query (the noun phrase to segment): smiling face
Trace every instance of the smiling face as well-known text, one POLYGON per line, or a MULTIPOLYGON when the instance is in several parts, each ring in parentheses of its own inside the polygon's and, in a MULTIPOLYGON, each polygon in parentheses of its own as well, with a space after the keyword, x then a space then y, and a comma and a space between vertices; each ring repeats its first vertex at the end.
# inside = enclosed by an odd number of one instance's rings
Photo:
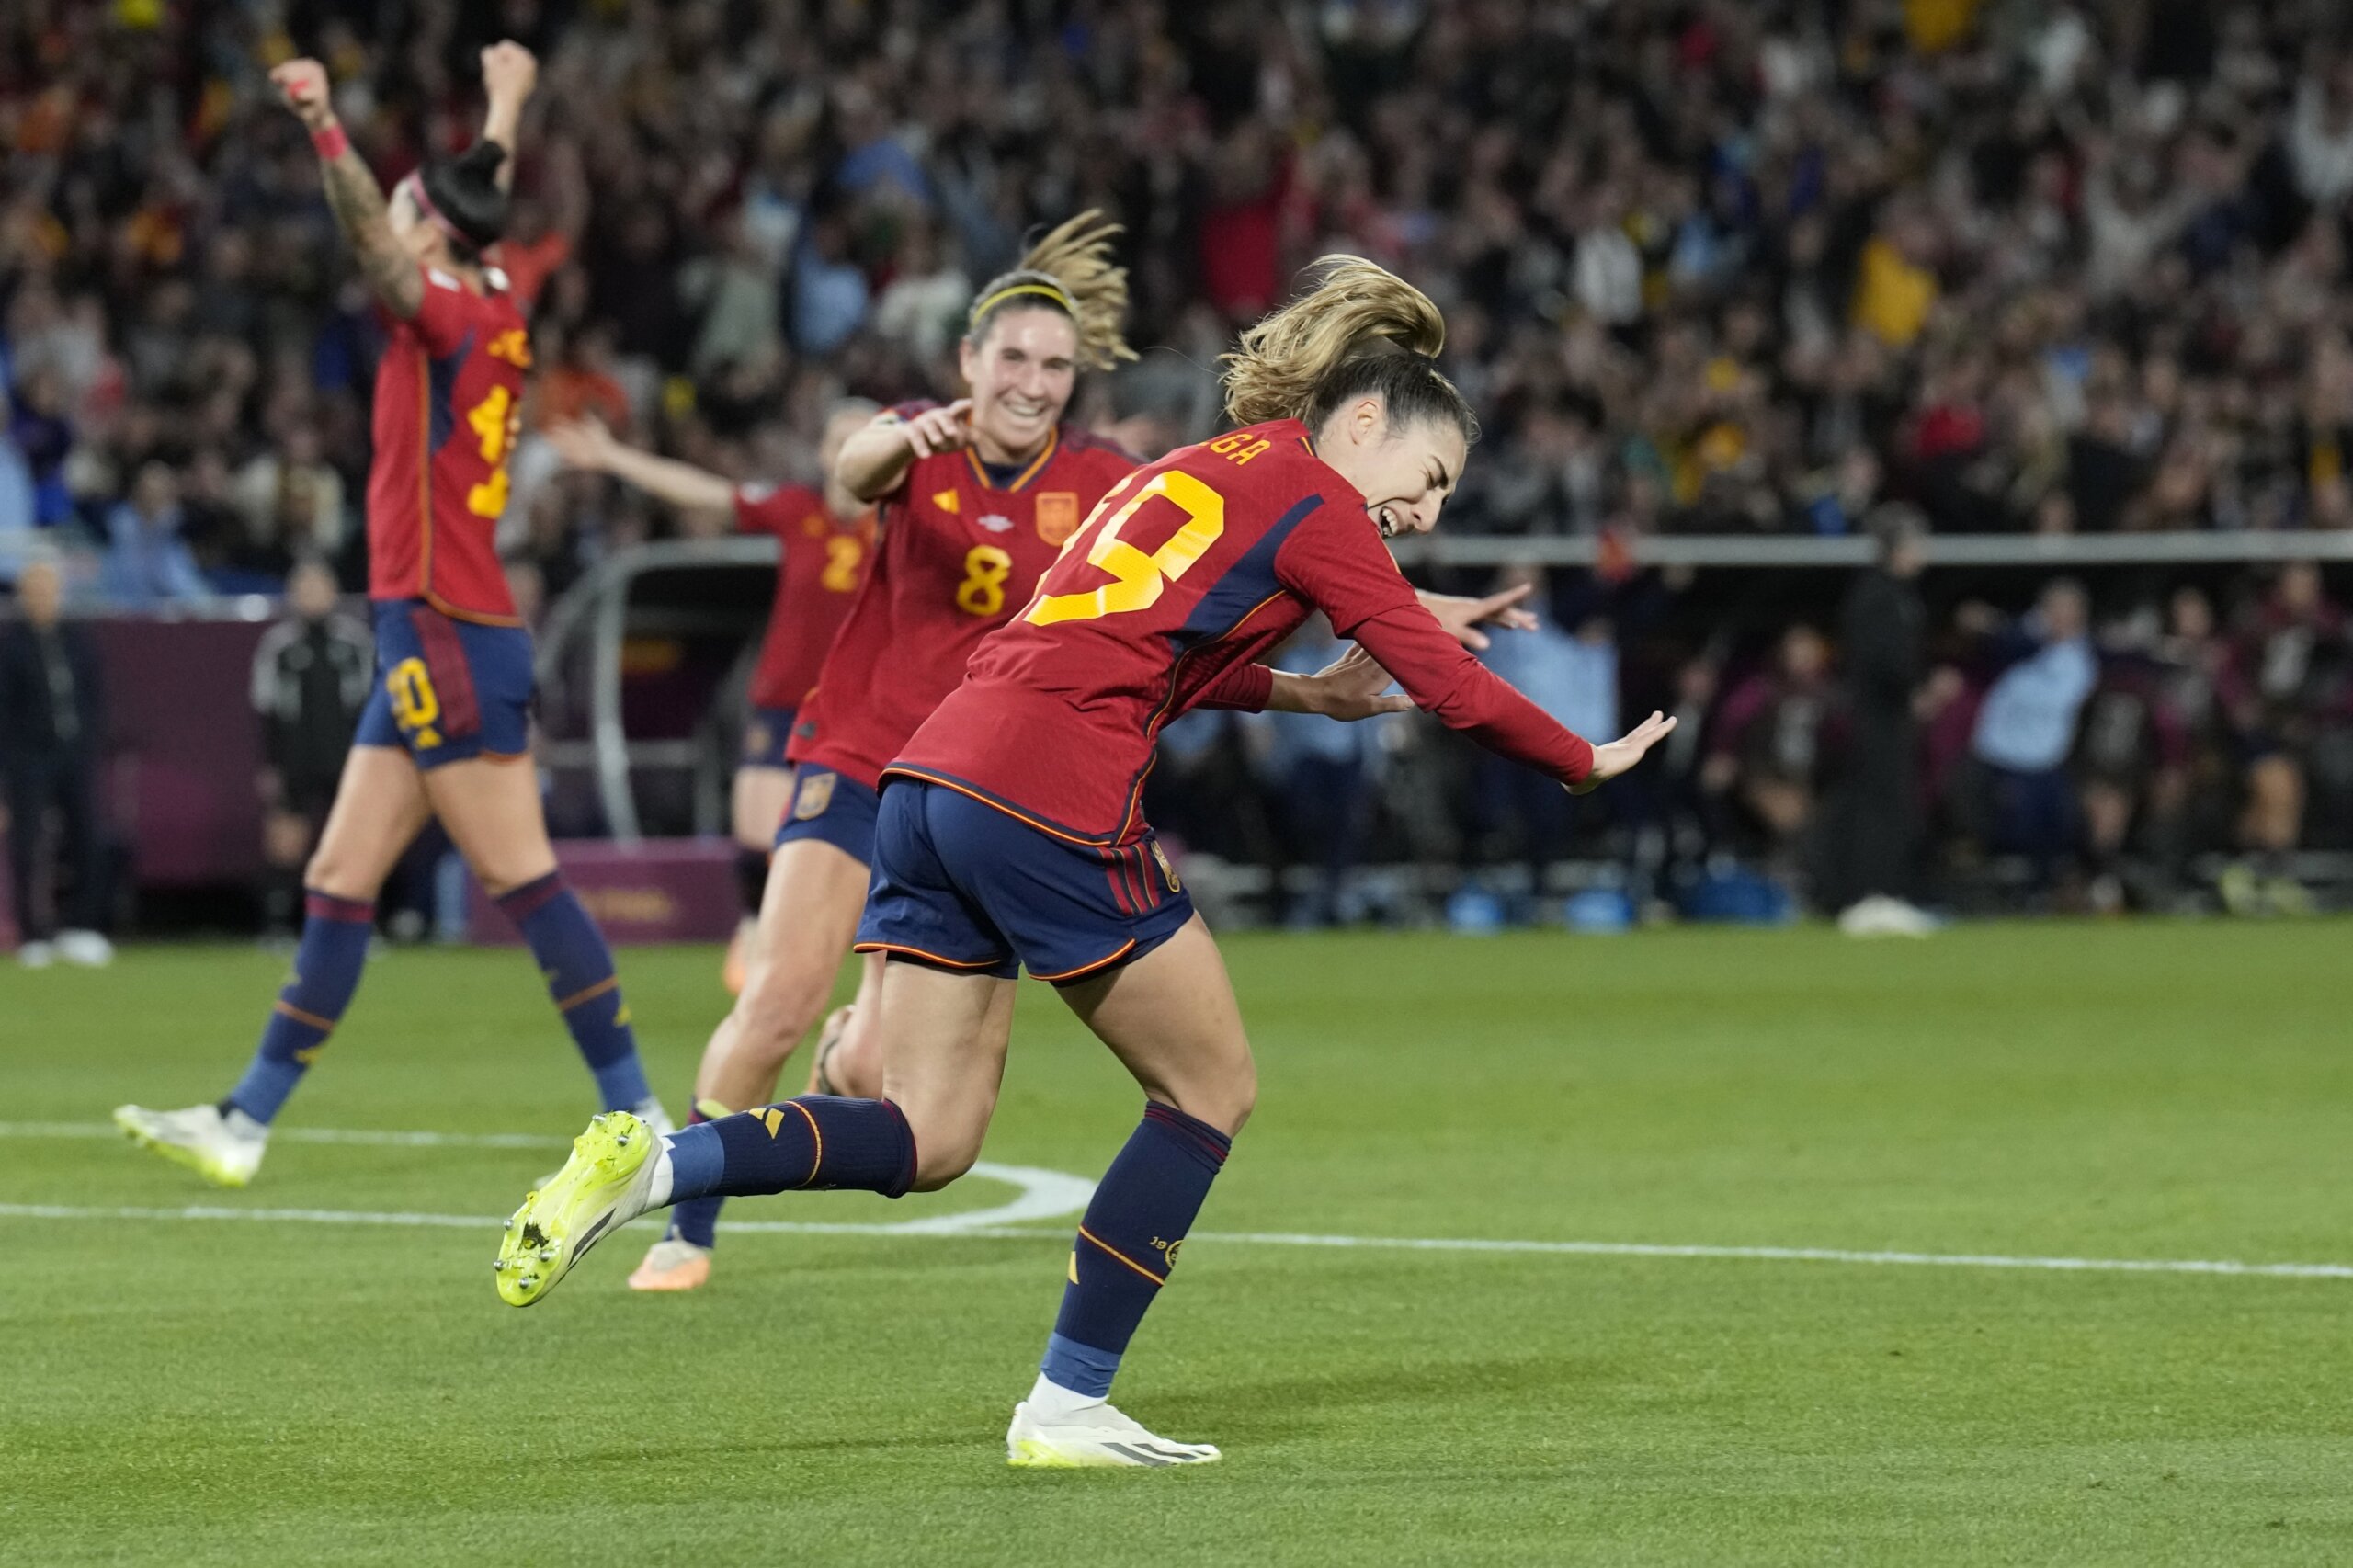
POLYGON ((1383 398, 1372 394, 1348 400, 1327 418, 1314 443, 1316 454, 1363 494, 1366 506, 1385 537, 1430 532, 1460 477, 1468 451, 1462 432, 1450 421, 1426 418, 1399 428, 1388 420, 1383 398))
POLYGON ((1036 455, 1061 419, 1072 395, 1076 373, 1077 335, 1073 320, 1051 307, 1014 307, 1000 310, 990 319, 978 341, 967 337, 960 346, 960 367, 972 400, 972 426, 982 460, 995 463, 1012 463, 1036 455))

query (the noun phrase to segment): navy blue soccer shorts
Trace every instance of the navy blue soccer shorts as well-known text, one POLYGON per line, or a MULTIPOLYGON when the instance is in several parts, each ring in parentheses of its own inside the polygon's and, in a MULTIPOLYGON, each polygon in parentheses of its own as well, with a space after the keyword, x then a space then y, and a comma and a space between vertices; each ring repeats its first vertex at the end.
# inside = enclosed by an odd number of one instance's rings
POLYGON ((372 607, 376 645, 376 685, 358 722, 354 744, 404 748, 422 770, 479 756, 516 761, 528 756, 535 680, 531 639, 524 628, 487 625, 452 619, 422 600, 377 601, 372 607))
POLYGON ((1057 983, 1073 983, 1143 956, 1171 937, 1193 915, 1192 903, 1154 835, 1122 846, 1099 846, 1054 835, 949 787, 902 776, 887 779, 877 826, 872 881, 856 946, 937 967, 1011 978, 1023 967, 1035 978, 1057 983))
POLYGON ((876 790, 829 769, 803 765, 796 772, 792 794, 774 839, 776 848, 801 839, 814 839, 833 845, 863 864, 870 864, 874 857, 879 798, 876 790))
POLYGON ((790 766, 785 755, 796 716, 795 709, 752 706, 748 710, 742 738, 740 766, 783 769, 790 766))

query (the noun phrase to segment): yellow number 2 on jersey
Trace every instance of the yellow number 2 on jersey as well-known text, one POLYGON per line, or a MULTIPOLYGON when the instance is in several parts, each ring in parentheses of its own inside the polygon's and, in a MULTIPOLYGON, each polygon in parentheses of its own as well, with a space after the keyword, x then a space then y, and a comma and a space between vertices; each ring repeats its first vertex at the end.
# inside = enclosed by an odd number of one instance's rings
POLYGON ((1224 498, 1196 476, 1173 470, 1159 472, 1137 490, 1104 524, 1086 551, 1086 562, 1109 573, 1115 581, 1087 592, 1042 596, 1026 615, 1030 623, 1042 626, 1145 609, 1156 602, 1167 583, 1180 579, 1222 534, 1225 526, 1224 498), (1183 511, 1188 521, 1150 555, 1120 538, 1120 530, 1148 499, 1164 497, 1183 511))

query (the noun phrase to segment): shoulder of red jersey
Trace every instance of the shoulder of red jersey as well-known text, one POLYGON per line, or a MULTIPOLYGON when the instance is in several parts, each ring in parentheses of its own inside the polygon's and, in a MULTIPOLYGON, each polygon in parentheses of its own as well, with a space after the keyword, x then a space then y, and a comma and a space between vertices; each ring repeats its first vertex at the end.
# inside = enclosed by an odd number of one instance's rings
POLYGON ((1144 466, 1144 460, 1108 437, 1075 425, 1065 424, 1058 426, 1058 437, 1066 452, 1117 463, 1130 470, 1144 466))
POLYGON ((813 510, 823 510, 823 494, 808 485, 759 483, 738 485, 735 492, 736 523, 740 532, 781 533, 813 510))

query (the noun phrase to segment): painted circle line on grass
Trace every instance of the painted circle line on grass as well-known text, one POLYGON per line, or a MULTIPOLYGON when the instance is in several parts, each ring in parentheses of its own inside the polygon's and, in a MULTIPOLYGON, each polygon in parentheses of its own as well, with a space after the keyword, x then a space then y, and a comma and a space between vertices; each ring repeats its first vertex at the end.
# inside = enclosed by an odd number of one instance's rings
MULTIPOLYGON (((1493 1239, 1377 1237, 1303 1233, 1194 1232, 1191 1239, 1224 1244, 1434 1252, 1798 1262, 2020 1270, 2353 1279, 2353 1264, 2176 1259, 2123 1259, 1774 1246, 1493 1239)), ((1062 1240, 1062 1233, 1012 1228, 1020 1221, 1063 1218, 1085 1207, 1094 1183, 1064 1173, 980 1163, 972 1174, 1012 1183, 1022 1189, 1013 1200, 994 1208, 890 1224, 753 1221, 729 1221, 730 1233, 892 1236, 945 1235, 1008 1240, 1062 1240)), ((221 1221, 478 1229, 501 1225, 502 1220, 451 1214, 190 1206, 177 1208, 0 1203, 0 1218, 179 1221, 221 1221)), ((296 1142, 492 1147, 553 1147, 564 1141, 533 1136, 289 1129, 273 1136, 296 1142)), ((0 1123, 0 1137, 119 1137, 110 1125, 74 1123, 0 1123)))
MULTIPOLYGON (((979 1162, 971 1168, 971 1176, 1014 1185, 1018 1190, 1011 1199, 993 1207, 902 1221, 846 1226, 811 1225, 750 1221, 729 1222, 731 1232, 807 1231, 882 1234, 955 1234, 1035 1221, 1060 1219, 1081 1212, 1090 1199, 1096 1183, 1084 1177, 1040 1168, 979 1162)), ((249 1218, 305 1221, 343 1220, 350 1222, 433 1225, 476 1223, 461 1216, 407 1214, 378 1216, 331 1210, 227 1209, 215 1206, 174 1210, 61 1211, 52 1205, 0 1205, 0 1217, 82 1217, 219 1219, 249 1218)), ((296 1128, 273 1131, 272 1139, 286 1142, 347 1145, 549 1149, 569 1147, 569 1140, 533 1134, 478 1134, 428 1131, 296 1128)), ((122 1139, 120 1129, 107 1123, 0 1122, 0 1138, 122 1139)))

